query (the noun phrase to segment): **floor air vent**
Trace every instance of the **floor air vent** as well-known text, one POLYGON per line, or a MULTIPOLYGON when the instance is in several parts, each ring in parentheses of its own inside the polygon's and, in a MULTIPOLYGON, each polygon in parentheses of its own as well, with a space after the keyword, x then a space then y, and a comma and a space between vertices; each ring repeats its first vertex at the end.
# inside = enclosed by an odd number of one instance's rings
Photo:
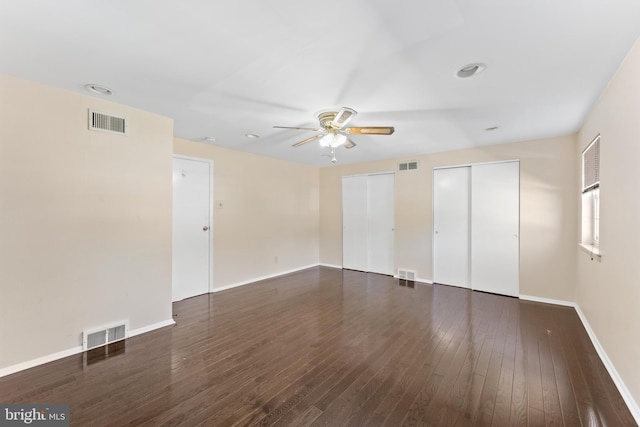
POLYGON ((415 281, 416 273, 415 271, 398 269, 398 278, 402 280, 413 281, 415 281))
POLYGON ((84 331, 83 334, 83 350, 88 350, 99 347, 125 339, 128 335, 128 322, 123 322, 125 323, 118 324, 103 328, 84 331))
POLYGON ((120 134, 122 135, 126 134, 127 128, 126 118, 119 117, 91 110, 89 110, 89 128, 90 130, 107 132, 120 134))

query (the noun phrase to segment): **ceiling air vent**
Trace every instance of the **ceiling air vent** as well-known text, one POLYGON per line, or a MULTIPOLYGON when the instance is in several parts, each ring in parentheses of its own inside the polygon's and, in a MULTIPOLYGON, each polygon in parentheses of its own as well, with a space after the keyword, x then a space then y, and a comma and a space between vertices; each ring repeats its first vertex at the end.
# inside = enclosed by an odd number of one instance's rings
POLYGON ((406 162, 398 163, 398 170, 401 171, 413 171, 417 170, 419 165, 418 161, 408 161, 410 162, 406 162))
POLYGON ((127 133, 127 126, 125 118, 106 114, 92 110, 89 110, 89 130, 108 132, 124 135, 127 133))

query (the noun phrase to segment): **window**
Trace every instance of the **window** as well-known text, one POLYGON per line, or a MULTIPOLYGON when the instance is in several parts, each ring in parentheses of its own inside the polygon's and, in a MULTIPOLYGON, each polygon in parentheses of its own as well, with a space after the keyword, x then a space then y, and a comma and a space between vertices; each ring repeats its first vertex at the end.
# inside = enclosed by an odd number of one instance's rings
POLYGON ((587 147, 582 153, 582 232, 581 245, 593 254, 599 254, 600 227, 600 136, 599 134, 587 147))

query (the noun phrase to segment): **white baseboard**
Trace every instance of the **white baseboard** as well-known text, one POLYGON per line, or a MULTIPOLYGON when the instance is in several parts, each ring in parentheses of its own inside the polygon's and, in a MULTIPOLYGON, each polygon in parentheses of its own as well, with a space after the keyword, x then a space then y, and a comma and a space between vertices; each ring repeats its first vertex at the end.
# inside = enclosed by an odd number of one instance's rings
POLYGON ((567 306, 577 308, 576 303, 562 300, 551 299, 519 294, 520 299, 534 302, 538 302, 556 305, 567 306))
POLYGON ((628 407, 637 424, 640 425, 640 408, 628 389, 609 358, 606 352, 598 340, 596 335, 585 316, 580 308, 576 303, 575 308, 577 313, 585 328, 598 354, 628 407))
POLYGON ((310 268, 318 266, 320 264, 312 264, 309 265, 269 275, 255 278, 219 287, 214 288, 210 293, 214 293, 238 287, 264 280, 265 280, 277 277, 296 272, 310 268))
POLYGON ((47 363, 70 356, 81 353, 83 350, 83 346, 79 346, 41 357, 0 369, 0 377, 9 375, 47 363))
MULTIPOLYGON (((0 378, 9 375, 28 369, 51 362, 67 357, 75 355, 83 352, 83 346, 79 346, 44 356, 24 362, 0 369, 0 378)), ((147 332, 167 326, 176 324, 172 318, 155 324, 129 331, 129 338, 147 332)))
POLYGON ((140 328, 129 331, 129 338, 138 335, 158 329, 168 326, 176 325, 176 323, 173 319, 169 319, 164 321, 160 322, 140 328))
MULTIPOLYGON (((340 265, 336 265, 324 263, 319 263, 318 265, 320 266, 338 269, 344 268, 340 265)), ((427 279, 417 278, 413 281, 426 284, 433 284, 433 281, 427 279)), ((396 275, 392 275, 395 279, 399 279, 400 278, 396 275)))
POLYGON ((341 265, 337 265, 322 263, 317 264, 320 266, 333 268, 338 269, 342 269, 342 267, 341 265))
MULTIPOLYGON (((433 285, 435 283, 431 280, 419 278, 416 278, 412 281, 425 284, 429 284, 433 285)), ((403 280, 407 280, 405 279, 399 279, 401 278, 397 275, 392 276, 396 279, 403 280)))

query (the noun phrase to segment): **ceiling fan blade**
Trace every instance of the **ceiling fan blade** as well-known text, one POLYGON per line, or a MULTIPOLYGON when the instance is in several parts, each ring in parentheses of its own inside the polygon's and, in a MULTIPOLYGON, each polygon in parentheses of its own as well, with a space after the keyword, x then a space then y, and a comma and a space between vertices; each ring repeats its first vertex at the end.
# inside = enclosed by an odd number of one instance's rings
POLYGON ((340 129, 346 125, 357 113, 356 111, 350 108, 346 107, 342 107, 336 115, 332 121, 333 127, 340 129))
POLYGON ((395 130, 394 127, 353 127, 344 129, 345 134, 360 134, 381 135, 389 135, 393 134, 395 130))
POLYGON ((352 139, 347 139, 344 145, 345 148, 348 149, 352 148, 356 146, 356 143, 351 140, 352 139))
POLYGON ((277 126, 273 126, 273 128, 284 129, 304 130, 317 131, 321 130, 316 128, 299 127, 295 127, 277 126))
POLYGON ((307 143, 315 140, 320 138, 325 135, 321 133, 322 134, 318 134, 306 139, 292 145, 292 147, 297 147, 307 143))

